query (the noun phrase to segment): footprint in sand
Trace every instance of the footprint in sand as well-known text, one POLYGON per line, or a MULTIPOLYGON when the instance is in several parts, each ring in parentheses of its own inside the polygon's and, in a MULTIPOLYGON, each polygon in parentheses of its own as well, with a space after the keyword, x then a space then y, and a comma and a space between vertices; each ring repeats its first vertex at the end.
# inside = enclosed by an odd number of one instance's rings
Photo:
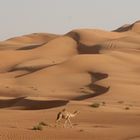
POLYGON ((28 87, 30 88, 37 91, 38 89, 34 87, 28 87))
POLYGON ((84 129, 80 129, 79 132, 84 132, 84 129))
POLYGON ((11 88, 8 86, 4 87, 7 88, 11 88))

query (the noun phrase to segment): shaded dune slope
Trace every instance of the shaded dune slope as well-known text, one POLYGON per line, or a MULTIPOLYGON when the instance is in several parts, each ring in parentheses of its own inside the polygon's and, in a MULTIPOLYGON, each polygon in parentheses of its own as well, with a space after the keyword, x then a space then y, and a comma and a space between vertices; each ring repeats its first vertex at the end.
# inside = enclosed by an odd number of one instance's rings
POLYGON ((140 22, 138 21, 130 25, 123 26, 111 32, 95 29, 79 29, 71 31, 64 35, 58 35, 43 33, 33 34, 14 38, 1 42, 0 43, 0 97, 11 97, 14 99, 2 99, 0 106, 1 108, 8 107, 19 107, 27 109, 42 109, 55 107, 67 104, 69 100, 83 100, 95 98, 114 99, 125 99, 133 101, 138 100, 140 89, 139 84, 140 86, 140 56, 140 22), (49 98, 53 101, 36 101, 37 97, 49 98), (31 100, 22 97, 26 96, 31 98, 31 100), (32 97, 36 98, 36 100, 32 101, 32 97), (37 106, 41 104, 39 108, 37 106), (50 107, 46 106, 50 104, 50 107))
POLYGON ((44 101, 46 100, 42 101, 44 100, 36 100, 28 99, 25 97, 18 97, 20 98, 8 99, 1 99, 0 102, 0 108, 6 108, 11 107, 11 109, 15 109, 30 110, 34 110, 47 109, 57 107, 66 105, 68 102, 69 101, 61 100, 50 100, 44 101))
POLYGON ((136 21, 135 23, 131 24, 126 24, 121 27, 117 28, 119 29, 114 30, 114 32, 122 32, 131 31, 138 32, 139 34, 140 30, 140 21, 136 21))

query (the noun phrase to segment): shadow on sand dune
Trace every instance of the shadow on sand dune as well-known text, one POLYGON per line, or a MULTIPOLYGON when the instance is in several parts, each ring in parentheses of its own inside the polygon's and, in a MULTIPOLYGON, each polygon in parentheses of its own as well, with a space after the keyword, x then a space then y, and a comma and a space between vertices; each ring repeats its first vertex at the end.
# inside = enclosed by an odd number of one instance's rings
POLYGON ((32 74, 33 73, 37 71, 39 71, 43 69, 57 65, 59 64, 51 64, 49 65, 44 66, 32 67, 26 67, 16 68, 16 66, 12 67, 11 70, 7 71, 10 72, 23 70, 21 71, 27 71, 27 73, 23 74, 22 74, 15 76, 15 78, 22 77, 26 75, 32 74))
POLYGON ((10 99, 1 99, 0 102, 0 108, 4 108, 13 107, 14 109, 18 108, 24 110, 33 110, 48 109, 58 107, 66 105, 69 101, 65 100, 50 100, 46 101, 42 100, 36 100, 26 99, 26 97, 18 97, 20 98, 10 99))
POLYGON ((77 43, 77 50, 79 54, 100 54, 100 52, 101 48, 102 48, 100 44, 93 45, 89 46, 84 44, 80 42, 80 34, 74 31, 72 31, 66 34, 66 36, 68 36, 75 40, 77 43))
POLYGON ((91 77, 91 83, 88 85, 85 86, 88 87, 92 92, 93 90, 93 93, 89 92, 91 93, 85 91, 82 93, 85 93, 85 95, 82 95, 75 98, 72 100, 84 100, 89 98, 93 98, 94 97, 99 96, 108 92, 110 88, 111 87, 106 87, 99 85, 95 84, 95 82, 106 78, 108 77, 108 74, 102 73, 97 73, 89 72, 89 73, 91 77))
POLYGON ((109 91, 110 87, 104 87, 99 85, 93 84, 92 86, 90 85, 92 87, 90 87, 93 91, 93 93, 85 92, 83 92, 87 94, 86 95, 82 95, 72 99, 73 100, 80 100, 78 101, 83 100, 90 98, 91 98, 102 95, 103 94, 104 94, 109 91))
POLYGON ((35 49, 46 44, 48 42, 42 42, 44 43, 37 44, 33 44, 29 45, 31 44, 25 46, 21 48, 15 49, 18 50, 30 50, 35 49))
POLYGON ((79 54, 100 54, 101 46, 102 45, 98 44, 90 46, 84 45, 86 44, 79 43, 78 47, 77 48, 79 54))

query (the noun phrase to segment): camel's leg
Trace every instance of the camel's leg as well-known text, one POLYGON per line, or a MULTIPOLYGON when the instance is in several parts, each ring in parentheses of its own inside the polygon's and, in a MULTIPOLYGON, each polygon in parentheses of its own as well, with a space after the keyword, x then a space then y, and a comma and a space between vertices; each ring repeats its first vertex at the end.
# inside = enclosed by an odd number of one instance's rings
POLYGON ((59 125, 62 118, 63 117, 59 117, 55 122, 55 127, 57 127, 59 125))
POLYGON ((64 128, 66 128, 66 125, 68 121, 68 119, 66 119, 64 123, 64 128))
POLYGON ((71 127, 73 127, 72 123, 71 122, 69 118, 68 121, 71 127))
POLYGON ((61 119, 62 118, 60 118, 56 120, 56 123, 59 123, 61 119))
POLYGON ((57 127, 60 121, 56 120, 55 123, 55 127, 57 127))

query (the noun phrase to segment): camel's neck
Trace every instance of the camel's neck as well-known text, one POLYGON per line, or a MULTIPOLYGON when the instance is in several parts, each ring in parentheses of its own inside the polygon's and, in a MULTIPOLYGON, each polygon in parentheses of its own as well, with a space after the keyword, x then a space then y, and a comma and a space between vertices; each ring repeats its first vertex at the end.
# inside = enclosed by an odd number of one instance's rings
POLYGON ((78 114, 76 113, 71 113, 70 116, 72 117, 74 117, 78 114))

